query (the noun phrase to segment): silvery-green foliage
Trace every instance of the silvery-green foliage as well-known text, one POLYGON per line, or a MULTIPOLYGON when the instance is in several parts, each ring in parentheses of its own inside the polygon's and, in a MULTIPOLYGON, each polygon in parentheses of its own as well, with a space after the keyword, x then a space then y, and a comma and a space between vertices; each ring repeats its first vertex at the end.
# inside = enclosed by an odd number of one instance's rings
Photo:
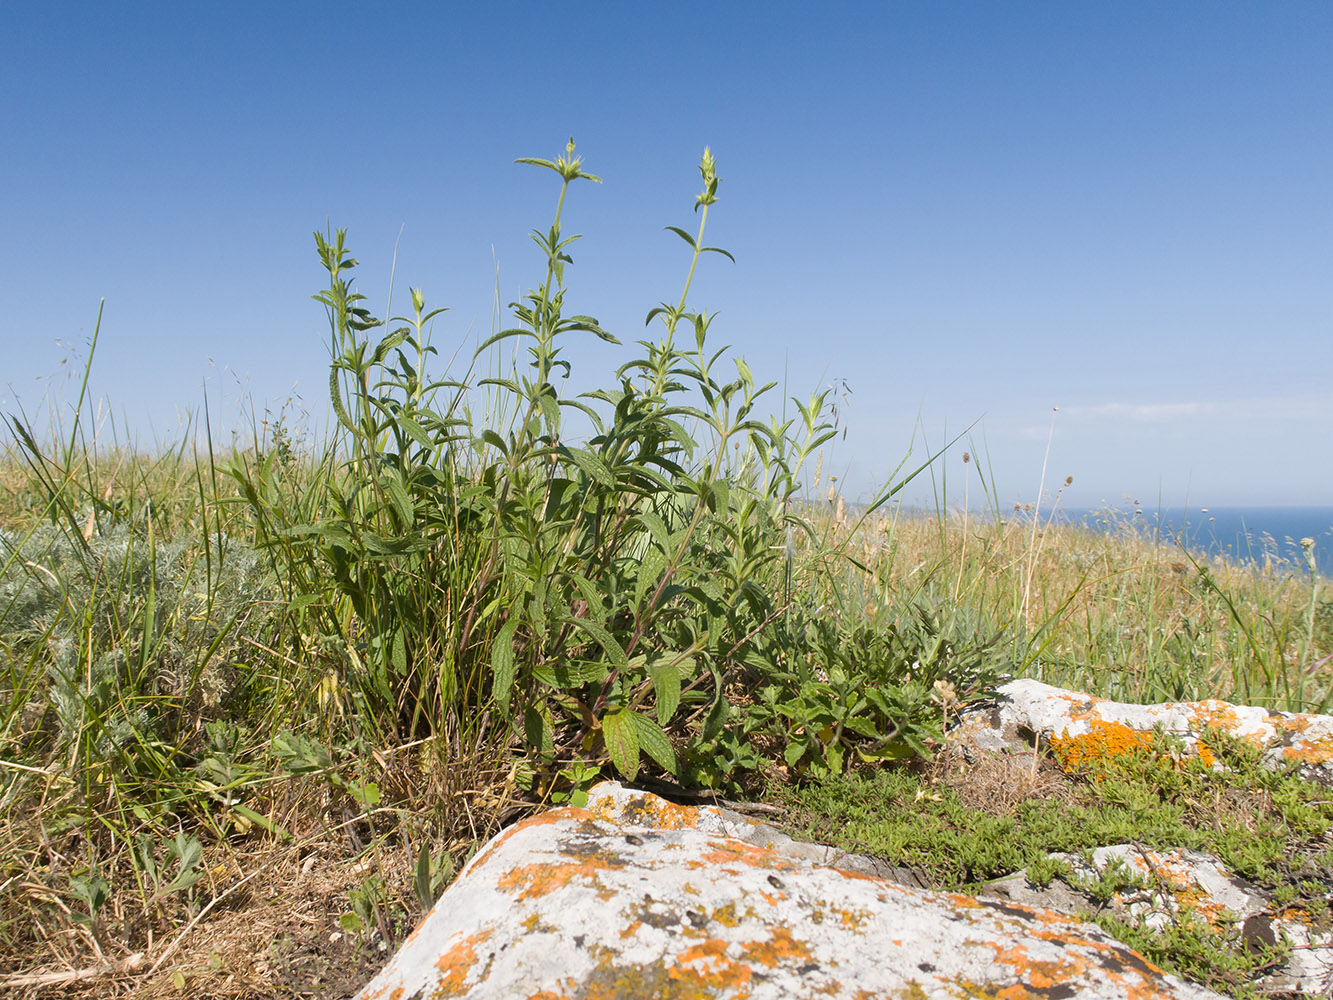
POLYGON ((0 642, 31 669, 30 700, 48 705, 42 729, 61 749, 80 739, 101 758, 116 759, 145 741, 157 744, 172 738, 164 726, 186 709, 216 709, 227 693, 236 651, 237 625, 253 624, 254 608, 264 596, 264 565, 255 551, 226 539, 208 538, 212 559, 206 559, 199 538, 158 541, 144 528, 118 520, 85 539, 58 525, 40 525, 25 533, 9 532, 0 537, 0 642))

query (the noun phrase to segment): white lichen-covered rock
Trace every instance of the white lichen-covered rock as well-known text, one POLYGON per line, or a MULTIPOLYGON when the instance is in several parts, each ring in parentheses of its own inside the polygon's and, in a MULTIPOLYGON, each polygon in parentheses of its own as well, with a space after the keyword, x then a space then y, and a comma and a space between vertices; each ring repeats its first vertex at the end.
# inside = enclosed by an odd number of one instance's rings
POLYGON ((1117 702, 1051 686, 1031 679, 1019 679, 998 688, 996 706, 967 712, 949 736, 952 744, 993 752, 1031 748, 1033 741, 1065 747, 1069 753, 1099 753, 1135 746, 1134 734, 1148 733, 1158 726, 1180 738, 1187 750, 1199 752, 1199 737, 1210 729, 1219 729, 1232 736, 1244 739, 1263 750, 1269 762, 1289 761, 1299 766, 1304 777, 1333 785, 1333 715, 1281 712, 1258 707, 1236 705, 1218 700, 1141 705, 1117 702))
MULTIPOLYGON (((1070 866, 1070 882, 1086 885, 1117 865, 1141 884, 1116 892, 1108 905, 1117 916, 1158 931, 1178 921, 1187 912, 1218 931, 1233 923, 1248 943, 1273 944, 1285 939, 1292 947, 1289 959, 1257 984, 1267 992, 1297 992, 1310 995, 1326 995, 1333 986, 1333 934, 1312 928, 1306 913, 1274 905, 1271 896, 1229 872, 1218 859, 1206 853, 1189 850, 1154 851, 1138 845, 1122 844, 1097 848, 1088 862, 1072 854, 1050 855, 1070 866)), ((1042 886, 1032 885, 1023 871, 987 885, 982 895, 1036 907, 1052 908, 1067 912, 1099 908, 1090 895, 1059 879, 1042 886)))
POLYGON ((1005 902, 915 889, 757 844, 753 824, 717 809, 675 806, 655 796, 609 783, 595 787, 585 808, 554 809, 503 832, 481 850, 381 974, 360 993, 361 1000, 405 1000, 450 997, 544 1000, 612 1000, 616 998, 913 998, 975 996, 1071 998, 1200 998, 1217 995, 1166 975, 1096 927, 1070 917, 1005 902))

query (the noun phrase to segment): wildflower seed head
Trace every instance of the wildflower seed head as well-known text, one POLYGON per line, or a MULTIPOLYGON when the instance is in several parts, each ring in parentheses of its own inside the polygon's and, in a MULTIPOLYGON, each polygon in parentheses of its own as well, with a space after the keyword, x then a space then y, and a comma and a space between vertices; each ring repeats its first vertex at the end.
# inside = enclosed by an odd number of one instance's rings
POLYGON ((1065 478, 1064 485, 1067 487, 1072 485, 1073 481, 1073 477, 1074 476, 1070 475, 1065 478))
POLYGON ((705 147, 699 167, 704 184, 704 191, 697 197, 695 209, 713 204, 717 199, 716 191, 720 180, 716 174, 716 163, 709 147, 705 147))
POLYGON ((970 453, 965 451, 962 455, 962 460, 964 464, 970 463, 971 459, 970 453))

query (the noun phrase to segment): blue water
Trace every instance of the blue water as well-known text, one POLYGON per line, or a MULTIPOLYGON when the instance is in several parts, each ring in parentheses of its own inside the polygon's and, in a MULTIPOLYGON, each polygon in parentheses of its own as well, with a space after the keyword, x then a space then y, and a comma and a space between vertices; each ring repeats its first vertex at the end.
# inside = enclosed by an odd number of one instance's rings
POLYGON ((1062 518, 1101 530, 1121 530, 1127 525, 1149 537, 1158 537, 1169 543, 1183 543, 1193 552, 1201 556, 1225 555, 1238 561, 1308 574, 1308 569, 1300 542, 1302 538, 1313 538, 1317 570, 1322 576, 1333 577, 1333 507, 1221 507, 1185 509, 1167 508, 1160 511, 1142 507, 1103 511, 1066 511, 1062 518))

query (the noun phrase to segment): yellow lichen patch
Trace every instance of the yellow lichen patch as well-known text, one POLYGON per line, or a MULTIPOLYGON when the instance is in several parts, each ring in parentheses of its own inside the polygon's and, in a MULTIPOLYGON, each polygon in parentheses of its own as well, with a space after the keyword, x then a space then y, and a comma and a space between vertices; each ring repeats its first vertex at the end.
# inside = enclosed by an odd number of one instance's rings
POLYGON ((535 863, 516 867, 504 873, 497 881, 497 888, 504 892, 517 893, 515 898, 520 901, 543 897, 577 879, 584 880, 586 884, 602 889, 598 876, 598 872, 623 868, 625 864, 617 859, 598 855, 589 855, 576 861, 535 863))
POLYGON ((690 829, 698 825, 699 808, 677 805, 655 796, 641 795, 624 802, 617 802, 613 799, 604 799, 589 807, 590 814, 596 819, 666 830, 690 829))
POLYGON ((738 926, 739 920, 736 911, 736 906, 734 902, 729 902, 715 909, 710 913, 710 919, 720 924, 725 927, 732 928, 738 926))
POLYGON ((485 930, 480 932, 466 936, 437 959, 435 964, 441 975, 437 984, 434 996, 443 998, 463 995, 466 979, 477 961, 476 947, 491 936, 491 930, 485 930))
POLYGON ((787 962, 798 962, 803 964, 811 959, 811 952, 808 945, 795 939, 788 928, 778 926, 767 941, 758 941, 742 945, 742 952, 745 960, 751 964, 759 964, 769 968, 776 968, 787 962))
POLYGON ((1088 733, 1072 737, 1066 728, 1060 736, 1052 735, 1049 739, 1051 750, 1062 769, 1069 773, 1085 765, 1124 755, 1151 745, 1153 734, 1134 729, 1123 724, 1099 719, 1091 719, 1088 733))
POLYGON ((545 922, 540 913, 533 913, 522 924, 525 933, 534 933, 538 932, 549 933, 553 933, 557 932, 557 928, 545 922))

